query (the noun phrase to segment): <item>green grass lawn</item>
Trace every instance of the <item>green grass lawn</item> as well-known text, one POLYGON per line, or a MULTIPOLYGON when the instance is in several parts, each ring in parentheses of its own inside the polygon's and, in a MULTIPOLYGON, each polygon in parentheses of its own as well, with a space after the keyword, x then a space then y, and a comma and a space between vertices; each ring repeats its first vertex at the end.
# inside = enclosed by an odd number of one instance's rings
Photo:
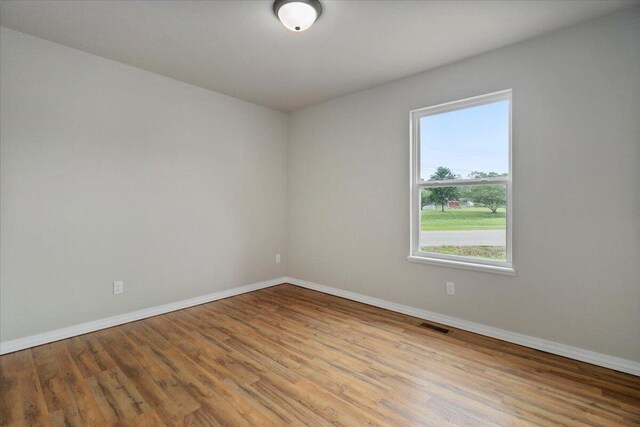
POLYGON ((420 251, 471 257, 483 258, 502 261, 506 260, 506 248, 503 246, 422 246, 420 251))
POLYGON ((472 207, 471 208, 449 209, 445 208, 445 212, 441 212, 439 208, 435 210, 421 210, 421 231, 427 231, 464 230, 501 230, 506 229, 506 212, 504 208, 499 208, 496 213, 492 213, 488 208, 472 207))

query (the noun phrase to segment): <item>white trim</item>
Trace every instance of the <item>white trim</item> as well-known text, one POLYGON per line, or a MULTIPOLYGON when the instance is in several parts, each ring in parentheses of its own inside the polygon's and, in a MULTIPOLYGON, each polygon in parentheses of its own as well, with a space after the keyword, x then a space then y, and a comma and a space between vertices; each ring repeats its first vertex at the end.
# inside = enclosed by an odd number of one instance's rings
POLYGON ((437 264, 441 266, 483 271, 491 273, 515 275, 515 268, 513 264, 513 199, 513 123, 513 89, 507 89, 495 92, 410 111, 410 195, 409 199, 410 205, 410 246, 408 260, 428 264, 437 264), (477 179, 466 179, 439 181, 422 181, 420 165, 420 118, 428 116, 492 103, 500 101, 508 101, 509 107, 508 153, 509 171, 507 178, 501 177, 477 179), (480 184, 504 184, 506 191, 506 262, 485 260, 478 258, 458 256, 442 256, 442 254, 421 252, 420 248, 421 189, 463 185, 477 185, 480 184), (489 268, 481 268, 487 264, 489 268))
POLYGON ((458 110, 474 106, 478 106, 495 102, 511 98, 512 89, 506 89, 486 94, 479 95, 459 100, 447 102, 432 106, 411 110, 411 113, 416 113, 421 116, 432 115, 440 113, 458 110))
POLYGON ((492 178, 474 178, 454 180, 423 181, 416 183, 416 185, 422 188, 430 188, 447 187, 454 186, 477 185, 489 185, 502 184, 506 185, 511 181, 507 178, 501 177, 494 177, 492 178))
POLYGON ((640 362, 619 358, 505 330, 480 324, 462 319, 351 292, 291 277, 281 277, 185 300, 149 308, 65 328, 0 343, 0 354, 4 354, 119 325, 237 295, 285 283, 289 283, 298 286, 416 317, 535 349, 581 361, 627 373, 640 376, 640 362))
POLYGON ((453 267, 470 270, 492 273, 515 276, 515 270, 507 263, 502 263, 498 265, 475 263, 467 261, 468 258, 460 257, 456 257, 456 259, 445 258, 443 254, 423 253, 423 256, 408 256, 407 261, 436 265, 447 267, 453 267), (436 258, 436 254, 442 256, 442 258, 436 258))
POLYGON ((474 262, 475 258, 469 259, 470 257, 448 254, 425 252, 421 251, 420 248, 415 255, 407 257, 409 261, 417 261, 418 258, 423 258, 428 263, 453 266, 464 268, 461 264, 469 264, 467 269, 477 270, 479 266, 502 267, 499 269, 490 268, 485 270, 498 271, 511 271, 515 276, 515 271, 511 263, 497 260, 485 259, 478 259, 478 262, 474 262), (454 263, 441 263, 442 260, 447 261, 451 261, 454 263))
POLYGON ((454 317, 367 296, 348 291, 314 283, 309 281, 288 277, 283 279, 288 283, 305 288, 310 289, 393 311, 490 337, 557 355, 635 375, 640 377, 640 362, 620 358, 542 339, 513 332, 454 317))
POLYGON ((72 337, 119 325, 170 312, 210 302, 265 288, 280 284, 285 283, 287 278, 283 277, 238 287, 201 296, 131 312, 85 323, 4 342, 0 342, 0 355, 72 337))

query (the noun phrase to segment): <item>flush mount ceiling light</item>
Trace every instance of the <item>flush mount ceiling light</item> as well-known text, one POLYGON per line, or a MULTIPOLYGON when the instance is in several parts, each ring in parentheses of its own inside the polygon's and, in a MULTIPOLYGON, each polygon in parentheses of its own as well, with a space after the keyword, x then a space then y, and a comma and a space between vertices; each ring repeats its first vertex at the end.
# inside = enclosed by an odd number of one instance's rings
POLYGON ((295 32, 300 32, 309 28, 318 18, 322 12, 322 6, 319 0, 276 0, 273 5, 273 10, 275 14, 284 26, 288 29, 295 32))

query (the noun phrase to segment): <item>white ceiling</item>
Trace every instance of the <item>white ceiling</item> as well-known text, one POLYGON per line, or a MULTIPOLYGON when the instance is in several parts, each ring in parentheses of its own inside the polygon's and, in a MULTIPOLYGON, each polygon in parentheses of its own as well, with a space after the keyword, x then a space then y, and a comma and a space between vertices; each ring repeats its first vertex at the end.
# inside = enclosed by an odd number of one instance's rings
POLYGON ((302 34, 286 31, 273 14, 271 1, 55 1, 2 0, 0 4, 0 22, 3 26, 222 93, 287 112, 354 92, 517 42, 638 3, 632 0, 576 1, 323 1, 324 13, 312 28, 302 34))

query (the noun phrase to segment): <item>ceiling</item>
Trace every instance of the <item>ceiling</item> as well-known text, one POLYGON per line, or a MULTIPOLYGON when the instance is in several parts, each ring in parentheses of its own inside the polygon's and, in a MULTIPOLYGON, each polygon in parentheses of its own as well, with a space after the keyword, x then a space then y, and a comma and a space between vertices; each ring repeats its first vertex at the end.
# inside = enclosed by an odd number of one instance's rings
POLYGON ((374 86, 520 41, 585 20, 591 19, 640 2, 632 0, 576 1, 323 1, 324 13, 312 28, 303 33, 293 33, 285 29, 271 12, 272 1, 229 0, 224 1, 27 1, 1 0, 0 5, 0 25, 248 101, 287 112, 374 86))

